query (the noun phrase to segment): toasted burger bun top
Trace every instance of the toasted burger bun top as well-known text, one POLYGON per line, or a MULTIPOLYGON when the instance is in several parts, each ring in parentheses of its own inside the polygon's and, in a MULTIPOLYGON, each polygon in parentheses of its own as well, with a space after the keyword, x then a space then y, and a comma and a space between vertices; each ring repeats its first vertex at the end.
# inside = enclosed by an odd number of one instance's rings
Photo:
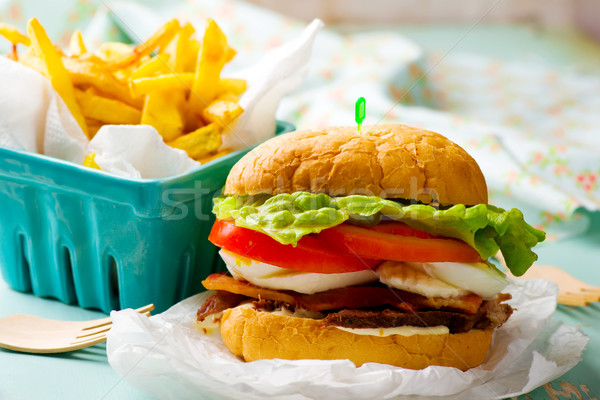
POLYGON ((475 160, 462 148, 440 134, 403 125, 391 124, 364 127, 358 132, 355 127, 331 127, 313 130, 298 131, 273 138, 260 145, 241 159, 232 169, 226 182, 224 194, 229 195, 243 195, 291 193, 298 191, 307 191, 315 193, 326 193, 332 196, 345 196, 353 194, 375 195, 384 198, 415 200, 426 204, 438 202, 443 205, 463 204, 468 205, 487 203, 487 189, 485 179, 475 160))

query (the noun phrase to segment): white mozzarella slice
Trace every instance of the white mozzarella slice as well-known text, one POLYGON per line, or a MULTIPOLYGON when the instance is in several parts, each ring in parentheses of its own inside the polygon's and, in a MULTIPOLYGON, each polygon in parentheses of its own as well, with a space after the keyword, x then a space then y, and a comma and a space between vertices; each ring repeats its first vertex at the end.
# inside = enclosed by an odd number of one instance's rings
POLYGON ((484 263, 467 263, 445 262, 437 263, 405 263, 414 268, 422 268, 430 275, 447 283, 472 292, 484 298, 491 298, 501 291, 508 285, 508 281, 503 273, 491 267, 484 263))
POLYGON ((369 283, 377 281, 378 277, 373 271, 369 269, 362 271, 343 273, 326 274, 296 271, 249 259, 228 251, 222 249, 219 253, 226 264, 227 268, 234 278, 245 280, 255 285, 267 288, 279 290, 292 290, 300 293, 309 294, 320 292, 343 287, 369 283))
POLYGON ((411 263, 411 266, 407 263, 391 261, 387 261, 377 268, 377 272, 381 282, 389 286, 397 289, 419 294, 428 297, 441 297, 445 298, 461 296, 468 294, 468 291, 457 287, 433 277, 420 267, 419 263, 411 263))

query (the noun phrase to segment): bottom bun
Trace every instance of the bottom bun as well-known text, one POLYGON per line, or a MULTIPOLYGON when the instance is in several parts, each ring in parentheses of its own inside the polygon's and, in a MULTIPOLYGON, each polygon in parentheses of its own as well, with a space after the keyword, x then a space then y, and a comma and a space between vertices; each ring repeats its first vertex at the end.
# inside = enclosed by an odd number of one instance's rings
POLYGON ((481 364, 484 360, 491 343, 492 330, 474 330, 466 333, 433 335, 421 334, 409 336, 394 335, 382 337, 356 334, 329 326, 323 327, 319 320, 284 316, 255 310, 251 307, 237 307, 225 311, 221 319, 221 333, 225 344, 233 354, 247 361, 278 358, 285 359, 348 359, 358 366, 368 362, 373 362, 413 369, 422 369, 432 365, 455 367, 464 371, 481 364))

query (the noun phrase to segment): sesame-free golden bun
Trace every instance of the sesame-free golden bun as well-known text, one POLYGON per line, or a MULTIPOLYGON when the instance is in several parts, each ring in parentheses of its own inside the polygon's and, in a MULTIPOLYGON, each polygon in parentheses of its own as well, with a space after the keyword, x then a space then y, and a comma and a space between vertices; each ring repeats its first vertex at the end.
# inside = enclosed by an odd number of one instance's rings
POLYGON ((438 133, 398 124, 364 126, 360 132, 355 127, 333 127, 292 132, 271 139, 258 146, 242 158, 232 169, 226 182, 224 193, 228 195, 245 195, 291 193, 298 191, 307 191, 315 193, 326 193, 332 196, 345 196, 353 194, 375 195, 382 198, 416 200, 425 204, 438 203, 445 205, 463 204, 467 205, 486 204, 488 199, 485 179, 477 163, 464 149, 438 133))
POLYGON ((286 316, 263 311, 258 311, 251 307, 237 307, 226 310, 223 314, 220 327, 223 340, 225 344, 233 354, 247 361, 278 358, 283 359, 348 359, 358 366, 368 362, 374 362, 412 369, 422 369, 432 365, 454 367, 464 371, 479 365, 484 361, 492 340, 492 330, 473 330, 465 333, 434 335, 416 335, 408 336, 394 335, 383 337, 356 334, 330 326, 323 327, 319 320, 286 316))

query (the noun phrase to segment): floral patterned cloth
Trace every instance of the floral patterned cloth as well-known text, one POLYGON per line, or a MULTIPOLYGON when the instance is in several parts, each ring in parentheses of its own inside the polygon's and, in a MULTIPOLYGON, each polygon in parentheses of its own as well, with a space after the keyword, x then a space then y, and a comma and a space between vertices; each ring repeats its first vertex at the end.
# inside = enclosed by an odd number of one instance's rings
MULTIPOLYGON (((460 144, 477 159, 488 181, 491 202, 500 206, 520 208, 533 224, 548 231, 551 239, 585 231, 588 226, 587 214, 575 212, 582 209, 596 210, 600 208, 600 103, 600 77, 579 75, 572 72, 518 62, 508 63, 473 55, 425 56, 418 47, 394 31, 379 31, 342 36, 330 31, 323 31, 315 44, 312 68, 302 89, 284 100, 280 105, 278 118, 292 122, 301 128, 329 125, 348 125, 354 123, 354 103, 359 96, 367 98, 367 117, 364 123, 397 122, 415 125, 441 132, 460 144)), ((305 24, 242 2, 206 0, 171 2, 103 2, 100 6, 88 0, 64 0, 52 2, 52 7, 40 3, 0 0, 0 20, 24 27, 27 18, 37 16, 57 43, 65 45, 73 29, 80 28, 92 44, 104 40, 142 40, 166 19, 175 15, 199 25, 208 17, 215 19, 224 30, 238 52, 233 67, 255 60, 265 51, 296 36, 305 24)), ((8 51, 6 44, 0 42, 0 50, 8 51)))
MULTIPOLYGON (((598 129, 600 125, 600 77, 580 75, 566 71, 558 71, 549 67, 535 66, 519 63, 503 63, 474 56, 459 56, 451 58, 433 71, 429 79, 431 101, 434 106, 467 115, 471 115, 488 122, 514 128, 502 138, 507 149, 528 172, 550 182, 573 196, 571 207, 580 205, 590 209, 597 209, 600 205, 600 188, 598 182, 600 171, 600 137, 598 129), (465 77, 478 77, 471 80, 465 77)), ((522 178, 515 170, 511 175, 511 183, 522 178)))

